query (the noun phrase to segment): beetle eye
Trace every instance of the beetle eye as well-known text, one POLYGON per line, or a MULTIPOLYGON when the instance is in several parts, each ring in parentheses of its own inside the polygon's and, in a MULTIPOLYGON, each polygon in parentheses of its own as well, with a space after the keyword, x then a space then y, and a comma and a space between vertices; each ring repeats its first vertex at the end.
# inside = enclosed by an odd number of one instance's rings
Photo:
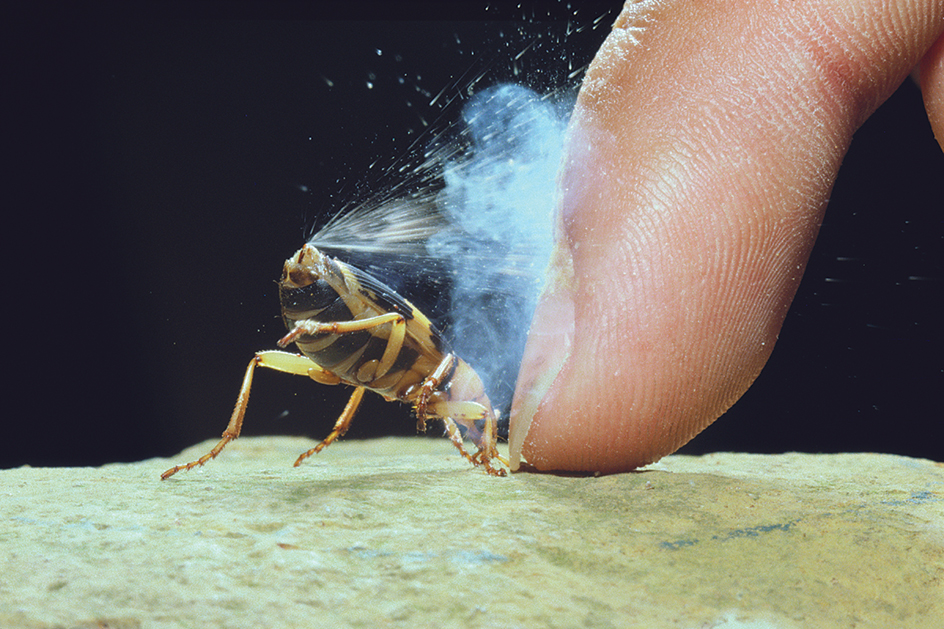
POLYGON ((283 281, 279 285, 280 300, 283 310, 302 311, 321 310, 332 304, 339 296, 334 290, 324 279, 318 279, 313 282, 300 288, 283 281))

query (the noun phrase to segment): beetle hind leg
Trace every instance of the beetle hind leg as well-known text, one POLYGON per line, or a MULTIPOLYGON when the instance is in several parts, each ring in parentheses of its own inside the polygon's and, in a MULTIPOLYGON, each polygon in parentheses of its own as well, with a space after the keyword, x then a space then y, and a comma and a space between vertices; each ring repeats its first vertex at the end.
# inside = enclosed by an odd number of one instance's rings
MULTIPOLYGON (((476 402, 462 402, 438 400, 435 394, 428 407, 433 415, 443 419, 448 437, 464 457, 475 466, 480 466, 491 476, 506 476, 505 468, 491 466, 492 459, 508 467, 508 463, 498 452, 496 446, 496 419, 487 408, 476 402), (462 434, 457 424, 461 424, 467 428, 467 435, 479 449, 471 456, 464 447, 462 434), (484 429, 480 430, 475 423, 484 419, 484 429)), ((425 424, 427 416, 421 418, 417 417, 425 424)))
POLYGON ((474 465, 478 464, 475 460, 474 456, 468 453, 464 446, 462 435, 456 423, 451 419, 447 417, 443 419, 446 435, 464 458, 474 465))

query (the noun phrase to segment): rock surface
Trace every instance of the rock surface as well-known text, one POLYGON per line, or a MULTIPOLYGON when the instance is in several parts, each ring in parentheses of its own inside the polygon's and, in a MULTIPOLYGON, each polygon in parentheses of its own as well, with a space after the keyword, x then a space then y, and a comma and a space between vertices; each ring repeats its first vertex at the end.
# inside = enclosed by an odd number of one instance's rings
POLYGON ((0 627, 459 627, 941 627, 944 616, 944 467, 932 462, 878 454, 672 456, 642 472, 595 478, 520 474, 494 479, 466 465, 446 441, 419 438, 337 443, 295 470, 290 463, 312 443, 301 438, 241 438, 209 465, 160 482, 159 474, 170 465, 195 458, 212 447, 206 442, 172 459, 90 468, 23 468, 0 471, 0 627))

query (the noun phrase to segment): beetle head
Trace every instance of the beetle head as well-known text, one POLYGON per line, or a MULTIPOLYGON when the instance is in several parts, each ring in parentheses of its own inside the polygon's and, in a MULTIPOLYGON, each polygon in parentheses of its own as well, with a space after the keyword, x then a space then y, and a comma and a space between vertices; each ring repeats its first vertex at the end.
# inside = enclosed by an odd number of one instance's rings
POLYGON ((338 298, 337 290, 332 286, 340 274, 332 260, 314 247, 306 244, 285 262, 279 286, 280 300, 284 312, 293 312, 298 313, 306 311, 321 310, 338 298))

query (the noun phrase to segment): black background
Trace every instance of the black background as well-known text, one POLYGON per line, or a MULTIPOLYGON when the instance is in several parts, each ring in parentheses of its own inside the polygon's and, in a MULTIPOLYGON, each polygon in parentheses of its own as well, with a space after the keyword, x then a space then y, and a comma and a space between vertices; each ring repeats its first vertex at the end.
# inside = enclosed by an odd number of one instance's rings
MULTIPOLYGON (((421 92, 461 84, 467 68, 491 67, 495 76, 507 75, 519 25, 480 19, 525 17, 529 33, 567 29, 561 6, 551 15, 483 8, 446 16, 436 2, 400 7, 399 19, 370 22, 298 19, 307 15, 289 10, 282 21, 260 20, 250 7, 238 21, 155 15, 42 16, 12 27, 4 150, 8 167, 4 260, 7 285, 7 402, 0 448, 0 465, 83 465, 166 456, 223 431, 245 367, 255 350, 272 349, 283 332, 275 286, 283 260, 303 243, 303 231, 365 180, 374 159, 393 160, 436 113, 421 92)), ((771 361, 745 398, 684 451, 879 451, 944 460, 941 433, 944 349, 942 294, 944 157, 934 141, 916 88, 908 81, 858 132, 838 179, 812 259, 771 361)), ((343 403, 343 392, 265 370, 258 374, 243 434, 325 435, 343 403)), ((567 62, 587 63, 616 14, 611 9, 600 25, 568 38, 567 51, 521 61, 534 86, 559 81, 567 62)), ((348 438, 415 433, 408 411, 370 396, 348 438)), ((594 5, 572 22, 584 26, 605 12, 594 5)), ((367 17, 345 8, 319 17, 367 17)))

